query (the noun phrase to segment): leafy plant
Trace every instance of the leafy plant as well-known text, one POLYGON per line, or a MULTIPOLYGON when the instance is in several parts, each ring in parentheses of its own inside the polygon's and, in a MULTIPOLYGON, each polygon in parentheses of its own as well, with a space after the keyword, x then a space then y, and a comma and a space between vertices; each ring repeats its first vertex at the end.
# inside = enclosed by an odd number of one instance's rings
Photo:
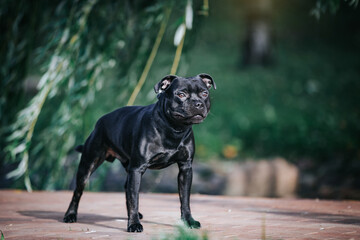
MULTIPOLYGON (((7 57, 1 60, 5 63, 16 55, 14 49, 29 58, 33 57, 36 61, 25 64, 21 60, 11 65, 3 64, 1 73, 5 80, 2 83, 5 98, 1 99, 1 116, 10 108, 7 104, 20 99, 11 96, 6 87, 13 82, 17 84, 19 95, 25 77, 31 69, 43 64, 45 70, 37 70, 42 75, 37 87, 37 93, 16 116, 16 120, 12 125, 10 120, 2 123, 4 127, 1 132, 7 142, 1 142, 7 145, 5 149, 10 162, 20 162, 16 169, 7 174, 8 179, 24 177, 25 186, 28 191, 32 191, 32 183, 39 189, 61 189, 68 185, 73 173, 74 163, 70 154, 76 143, 83 142, 98 117, 92 113, 109 111, 114 106, 94 104, 95 99, 101 99, 103 95, 123 105, 129 97, 129 90, 133 89, 150 50, 153 49, 140 79, 128 104, 133 104, 145 80, 165 32, 170 13, 172 8, 182 9, 183 14, 192 10, 190 1, 177 2, 175 6, 174 1, 128 1, 122 2, 89 0, 85 1, 73 1, 67 0, 47 2, 33 6, 24 0, 15 4, 11 1, 2 2, 0 17, 6 19, 4 27, 12 27, 13 31, 27 23, 21 20, 21 15, 14 19, 12 13, 19 10, 31 20, 36 30, 28 35, 18 31, 11 36, 7 30, 4 39, 9 49, 3 49, 7 57), (23 51, 23 42, 13 43, 15 36, 26 41, 37 34, 42 34, 42 40, 27 47, 27 51, 23 51), (21 76, 13 68, 21 65, 23 69, 21 76), (157 36, 153 33, 160 25, 160 30, 157 36)), ((177 64, 173 64, 172 71, 176 72, 182 49, 176 51, 177 64)))
POLYGON ((196 232, 184 226, 180 225, 176 227, 176 229, 175 233, 166 235, 166 236, 158 238, 161 240, 165 240, 169 239, 174 240, 207 240, 208 238, 207 234, 205 233, 204 233, 200 235, 196 232))

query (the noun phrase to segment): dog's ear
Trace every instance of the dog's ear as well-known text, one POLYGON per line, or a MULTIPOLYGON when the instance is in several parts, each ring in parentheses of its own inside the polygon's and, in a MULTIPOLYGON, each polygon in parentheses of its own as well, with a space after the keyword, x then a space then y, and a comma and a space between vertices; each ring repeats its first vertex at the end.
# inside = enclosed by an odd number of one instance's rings
POLYGON ((154 86, 155 93, 158 94, 163 92, 167 89, 168 89, 174 79, 178 78, 178 76, 174 75, 168 75, 166 76, 158 83, 154 86))
POLYGON ((201 79, 206 85, 208 89, 210 89, 212 85, 214 88, 215 89, 216 89, 216 85, 214 81, 210 75, 205 73, 200 74, 198 75, 201 79))

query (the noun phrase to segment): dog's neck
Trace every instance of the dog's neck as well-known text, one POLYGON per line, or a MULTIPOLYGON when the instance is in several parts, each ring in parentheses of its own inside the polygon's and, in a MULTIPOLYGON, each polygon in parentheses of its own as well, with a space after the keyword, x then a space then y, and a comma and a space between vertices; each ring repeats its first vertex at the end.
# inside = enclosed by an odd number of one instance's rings
POLYGON ((154 114, 158 115, 160 120, 156 123, 161 127, 168 128, 172 130, 175 134, 184 134, 192 130, 192 125, 188 125, 180 124, 177 123, 166 114, 166 110, 165 95, 164 97, 162 93, 159 97, 158 102, 155 104, 159 107, 154 108, 156 109, 154 114))

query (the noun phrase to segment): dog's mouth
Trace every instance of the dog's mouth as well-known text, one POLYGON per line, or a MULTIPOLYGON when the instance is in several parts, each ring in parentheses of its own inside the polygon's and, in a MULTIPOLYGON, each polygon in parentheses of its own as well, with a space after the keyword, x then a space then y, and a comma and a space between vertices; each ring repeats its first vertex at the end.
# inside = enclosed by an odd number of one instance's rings
POLYGON ((180 113, 173 113, 173 118, 174 118, 181 121, 192 124, 200 123, 207 117, 201 114, 197 114, 190 116, 186 116, 180 113))
POLYGON ((200 114, 197 114, 193 116, 189 119, 193 120, 197 120, 201 121, 204 120, 205 117, 204 116, 200 114))

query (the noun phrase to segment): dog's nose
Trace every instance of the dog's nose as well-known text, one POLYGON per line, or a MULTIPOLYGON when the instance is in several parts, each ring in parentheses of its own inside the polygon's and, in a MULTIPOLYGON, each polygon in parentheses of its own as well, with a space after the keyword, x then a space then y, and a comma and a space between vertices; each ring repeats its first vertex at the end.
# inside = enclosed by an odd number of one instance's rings
POLYGON ((204 108, 204 104, 202 102, 198 101, 197 100, 194 104, 194 106, 198 109, 203 109, 204 108))

